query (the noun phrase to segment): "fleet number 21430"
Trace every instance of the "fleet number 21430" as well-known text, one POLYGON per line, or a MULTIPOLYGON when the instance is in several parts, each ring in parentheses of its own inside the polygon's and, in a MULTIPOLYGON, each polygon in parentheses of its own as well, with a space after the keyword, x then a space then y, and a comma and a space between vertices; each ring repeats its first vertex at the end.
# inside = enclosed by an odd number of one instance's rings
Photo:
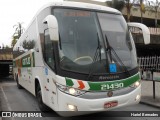
POLYGON ((102 84, 101 86, 101 90, 107 90, 116 89, 123 88, 124 87, 124 83, 114 83, 112 84, 102 84))

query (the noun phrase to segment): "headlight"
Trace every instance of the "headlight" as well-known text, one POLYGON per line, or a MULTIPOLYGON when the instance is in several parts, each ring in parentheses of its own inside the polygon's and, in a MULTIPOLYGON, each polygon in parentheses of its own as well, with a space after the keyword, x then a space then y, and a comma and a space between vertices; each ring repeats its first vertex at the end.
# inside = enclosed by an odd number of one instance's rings
POLYGON ((130 86, 136 88, 139 86, 140 86, 141 82, 140 84, 140 81, 137 81, 130 86))
POLYGON ((87 92, 86 91, 80 90, 75 88, 62 85, 61 85, 57 83, 56 84, 59 90, 66 93, 74 96, 78 96, 83 94, 87 92))
POLYGON ((69 88, 69 93, 73 95, 77 94, 76 93, 76 92, 75 88, 69 88))

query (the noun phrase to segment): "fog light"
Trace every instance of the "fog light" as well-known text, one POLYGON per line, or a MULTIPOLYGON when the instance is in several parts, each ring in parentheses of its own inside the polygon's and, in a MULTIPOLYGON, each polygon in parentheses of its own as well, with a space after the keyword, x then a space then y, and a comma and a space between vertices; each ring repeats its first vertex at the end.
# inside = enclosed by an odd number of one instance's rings
POLYGON ((67 105, 69 110, 72 111, 77 111, 77 107, 74 105, 69 104, 67 105))
POLYGON ((139 95, 137 95, 135 100, 138 101, 139 100, 141 96, 139 95))

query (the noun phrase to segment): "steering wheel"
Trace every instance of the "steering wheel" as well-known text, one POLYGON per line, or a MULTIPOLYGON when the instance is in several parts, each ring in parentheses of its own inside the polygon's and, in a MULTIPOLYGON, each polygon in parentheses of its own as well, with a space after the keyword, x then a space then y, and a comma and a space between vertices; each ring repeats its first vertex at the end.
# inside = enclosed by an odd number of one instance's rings
POLYGON ((83 62, 83 59, 87 59, 91 62, 93 62, 93 61, 92 57, 88 56, 81 56, 83 57, 79 57, 74 60, 74 62, 79 63, 78 61, 82 60, 83 62))

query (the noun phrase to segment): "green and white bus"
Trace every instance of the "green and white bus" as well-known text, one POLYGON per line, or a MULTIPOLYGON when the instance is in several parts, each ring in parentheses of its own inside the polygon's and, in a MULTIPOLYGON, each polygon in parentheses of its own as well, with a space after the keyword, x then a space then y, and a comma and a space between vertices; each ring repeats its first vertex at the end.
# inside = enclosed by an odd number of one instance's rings
POLYGON ((36 97, 41 111, 47 111, 47 106, 65 117, 65 112, 59 112, 62 111, 75 111, 67 115, 73 116, 75 115, 109 110, 139 103, 141 96, 141 85, 138 65, 137 64, 137 59, 135 45, 131 34, 128 28, 131 26, 138 27, 142 29, 145 44, 150 43, 150 34, 148 29, 145 25, 138 23, 127 23, 120 12, 114 9, 108 7, 92 4, 76 2, 54 2, 46 5, 37 13, 24 33, 17 42, 13 49, 14 57, 13 64, 14 62, 14 79, 16 80, 18 88, 24 88, 30 92, 36 97), (84 112, 76 112, 78 111, 86 111, 84 112))

